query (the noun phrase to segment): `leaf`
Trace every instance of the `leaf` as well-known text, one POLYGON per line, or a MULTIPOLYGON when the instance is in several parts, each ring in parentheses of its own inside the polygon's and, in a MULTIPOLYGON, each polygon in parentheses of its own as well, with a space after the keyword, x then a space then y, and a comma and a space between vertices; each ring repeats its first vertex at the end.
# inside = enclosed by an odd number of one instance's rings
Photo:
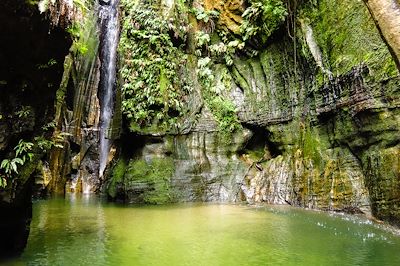
POLYGON ((12 161, 12 165, 14 162, 14 164, 19 163, 17 164, 23 165, 24 164, 24 160, 23 160, 20 158, 14 158, 12 161))
POLYGON ((3 188, 7 186, 7 180, 3 177, 0 176, 0 187, 4 187, 3 188))
POLYGON ((4 169, 8 163, 10 161, 8 159, 4 159, 1 163, 0 168, 4 169))
POLYGON ((17 166, 14 160, 11 162, 11 168, 14 172, 18 174, 17 166))

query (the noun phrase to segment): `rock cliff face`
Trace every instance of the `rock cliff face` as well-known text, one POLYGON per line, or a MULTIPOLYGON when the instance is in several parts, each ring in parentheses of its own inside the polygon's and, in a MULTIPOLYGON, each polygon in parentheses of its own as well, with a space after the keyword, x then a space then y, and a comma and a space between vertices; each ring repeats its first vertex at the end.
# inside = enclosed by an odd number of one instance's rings
POLYGON ((160 19, 168 24, 151 25, 142 18, 146 5, 140 1, 134 4, 121 0, 124 13, 120 49, 123 66, 121 72, 126 131, 121 140, 120 159, 116 161, 104 189, 111 198, 137 202, 196 200, 265 202, 352 212, 372 212, 376 217, 398 225, 400 220, 398 163, 397 158, 400 128, 398 114, 399 92, 399 78, 396 66, 364 3, 349 1, 292 2, 270 1, 227 1, 223 4, 212 1, 195 1, 188 6, 180 1, 161 3, 158 8, 169 7, 160 19), (143 79, 147 63, 143 61, 140 69, 141 49, 147 49, 145 54, 159 62, 160 75, 150 76, 156 80, 154 88, 152 79, 143 79), (179 63, 156 50, 159 38, 171 45, 179 63), (272 33, 256 24, 260 16, 268 16, 268 8, 274 9, 278 15, 270 17, 272 33), (141 93, 141 101, 156 102, 131 112, 136 93, 141 93), (165 59, 177 64, 186 66, 185 71, 163 63, 165 59), (165 83, 175 90, 176 94, 169 94, 162 90, 165 83), (183 107, 167 103, 166 98, 184 102, 183 107), (146 120, 134 115, 141 112, 151 118, 146 120), (140 47, 128 45, 135 42, 144 42, 140 47), (162 176, 159 167, 168 169, 162 176), (152 197, 163 194, 162 200, 152 197), (176 75, 181 82, 174 82, 176 75), (135 152, 127 152, 130 146, 135 152), (144 48, 147 42, 153 45, 144 48), (142 145, 128 144, 137 142, 142 145))
POLYGON ((1 215, 0 228, 0 257, 4 254, 10 255, 20 252, 25 245, 28 235, 32 209, 31 204, 32 190, 35 185, 35 176, 44 176, 48 165, 42 162, 48 160, 44 153, 35 145, 29 153, 30 157, 25 159, 23 166, 18 163, 18 177, 6 171, 3 163, 5 159, 18 158, 15 148, 23 139, 23 143, 30 143, 35 137, 48 135, 46 125, 51 122, 55 112, 54 107, 54 102, 56 98, 56 91, 60 83, 63 71, 63 61, 71 45, 71 40, 68 34, 56 24, 51 25, 50 19, 40 14, 36 6, 27 5, 26 1, 6 0, 1 2, 0 21, 0 33, 2 40, 0 44, 0 156, 2 163, 0 177, 3 182, 0 187, 0 211, 1 215), (8 186, 3 185, 5 179, 8 186))
MULTIPOLYGON (((42 14, 35 8, 22 1, 4 1, 4 9, 0 12, 1 34, 9 39, 1 44, 0 83, 4 97, 0 97, 0 159, 19 157, 14 149, 21 139, 32 144, 31 157, 18 173, 11 174, 0 168, 0 212, 9 214, 0 224, 3 243, 0 251, 21 250, 27 235, 26 226, 29 222, 31 189, 39 187, 53 193, 102 191, 112 200, 153 204, 182 201, 212 201, 287 204, 318 209, 354 212, 371 212, 375 217, 400 226, 400 171, 399 160, 400 146, 399 74, 391 54, 396 53, 395 43, 387 40, 390 50, 381 37, 391 33, 379 32, 365 3, 356 0, 288 1, 275 0, 183 1, 142 1, 120 0, 121 38, 119 49, 118 89, 113 96, 115 109, 109 136, 115 139, 119 136, 122 112, 122 133, 110 155, 112 162, 106 169, 105 180, 99 179, 99 121, 101 88, 101 31, 97 19, 98 5, 78 6, 71 1, 39 1, 42 14)), ((369 6, 378 25, 380 19, 369 6)), ((100 1, 103 6, 110 1, 100 1)))
MULTIPOLYGON (((94 193, 99 190, 101 183, 99 175, 99 157, 100 100, 105 92, 102 89, 108 78, 101 75, 107 67, 103 62, 104 52, 102 48, 104 41, 103 35, 107 28, 104 21, 107 20, 106 8, 108 5, 108 1, 102 1, 105 11, 96 1, 90 2, 73 13, 66 13, 73 17, 73 23, 67 27, 74 40, 69 55, 65 57, 63 79, 57 93, 56 114, 54 119, 56 126, 53 136, 63 136, 62 145, 51 149, 49 167, 51 171, 50 183, 46 188, 51 194, 62 194, 66 192, 81 193, 94 193)), ((118 130, 120 122, 119 101, 115 101, 116 106, 112 123, 109 131, 112 132, 109 137, 114 138, 118 135, 118 130)), ((49 13, 53 15, 53 10, 50 5, 49 13)), ((56 2, 62 7, 64 2, 56 2)), ((114 94, 119 95, 118 90, 114 94)))

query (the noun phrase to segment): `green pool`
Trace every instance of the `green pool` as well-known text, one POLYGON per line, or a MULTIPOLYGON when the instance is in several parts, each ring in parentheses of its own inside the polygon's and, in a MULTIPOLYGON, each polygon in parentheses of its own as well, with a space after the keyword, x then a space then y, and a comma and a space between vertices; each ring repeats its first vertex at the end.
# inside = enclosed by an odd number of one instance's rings
POLYGON ((21 258, 13 262, 17 265, 178 265, 400 265, 400 237, 391 232, 360 217, 302 210, 288 207, 252 207, 236 205, 201 204, 181 204, 161 206, 127 206, 103 202, 95 197, 73 197, 34 202, 34 215, 27 247, 21 258))

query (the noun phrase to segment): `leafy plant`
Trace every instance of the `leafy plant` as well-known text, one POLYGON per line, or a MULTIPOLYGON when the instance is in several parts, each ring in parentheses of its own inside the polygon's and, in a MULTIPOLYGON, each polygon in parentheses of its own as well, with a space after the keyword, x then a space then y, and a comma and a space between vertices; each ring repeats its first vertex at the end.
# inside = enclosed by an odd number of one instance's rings
POLYGON ((1 169, 4 173, 5 174, 0 173, 0 187, 5 187, 7 184, 7 179, 10 179, 13 175, 18 174, 18 165, 22 166, 26 163, 28 159, 31 160, 33 156, 33 153, 29 152, 31 151, 33 147, 33 143, 20 140, 18 144, 14 148, 15 154, 14 158, 11 158, 3 159, 0 165, 0 171, 1 169))
POLYGON ((0 174, 0 189, 2 187, 6 187, 7 185, 7 181, 6 177, 0 174))
POLYGON ((48 123, 43 126, 42 125, 42 130, 47 131, 50 129, 54 129, 56 125, 55 121, 52 121, 48 123))
POLYGON ((175 27, 173 21, 164 19, 151 3, 141 3, 134 5, 129 0, 122 0, 122 4, 125 10, 119 48, 123 63, 119 73, 123 80, 122 91, 123 97, 122 110, 130 122, 131 131, 141 131, 153 126, 157 129, 168 130, 178 127, 177 118, 183 114, 185 98, 189 91, 189 87, 185 80, 179 79, 179 73, 185 71, 183 67, 186 63, 186 56, 174 45, 173 38, 185 38, 182 31, 186 27, 175 27))
MULTIPOLYGON (((236 109, 233 103, 229 99, 225 99, 221 93, 225 89, 225 84, 220 84, 224 87, 220 89, 215 85, 215 77, 212 70, 212 60, 208 57, 198 59, 197 70, 198 76, 203 88, 203 96, 207 105, 210 109, 213 115, 217 121, 219 126, 220 132, 223 138, 227 140, 235 131, 241 128, 241 125, 236 114, 236 109)), ((229 86, 231 82, 226 82, 229 86)))
POLYGON ((23 165, 24 163, 24 161, 20 158, 15 158, 11 159, 5 159, 1 162, 0 169, 4 169, 4 172, 8 175, 12 175, 10 174, 14 173, 18 174, 18 164, 23 165))
POLYGON ((202 53, 202 49, 207 50, 210 42, 210 36, 209 34, 202 31, 197 31, 195 34, 196 48, 195 55, 199 57, 201 57, 202 53))
POLYGON ((52 139, 53 145, 54 147, 59 148, 63 148, 63 143, 65 142, 65 138, 68 137, 73 136, 69 133, 63 132, 58 132, 60 133, 55 134, 52 139))
POLYGON ((35 137, 35 141, 37 144, 40 150, 44 151, 48 151, 49 150, 54 146, 54 142, 43 137, 44 136, 38 136, 40 137, 35 137))
POLYGON ((72 51, 76 52, 76 53, 84 55, 88 50, 88 46, 85 40, 84 35, 84 28, 78 23, 73 23, 69 28, 68 26, 67 31, 71 36, 73 40, 72 48, 71 46, 72 51))
POLYGON ((43 151, 48 151, 53 147, 62 149, 64 147, 63 144, 65 142, 65 138, 68 136, 72 136, 71 135, 70 133, 60 132, 56 134, 50 139, 47 139, 43 136, 41 136, 35 137, 35 140, 37 147, 43 151))
POLYGON ((26 118, 31 114, 32 110, 33 109, 29 106, 23 106, 20 111, 15 112, 15 116, 16 115, 20 118, 26 118))
POLYGON ((22 140, 20 140, 18 144, 14 149, 16 153, 15 157, 17 158, 20 156, 21 160, 22 158, 23 163, 25 162, 27 158, 32 159, 33 153, 28 152, 31 151, 33 146, 33 143, 29 142, 26 142, 22 140))
POLYGON ((219 14, 219 12, 215 10, 206 10, 201 6, 197 8, 193 8, 189 11, 195 15, 197 20, 204 21, 202 22, 206 23, 210 22, 210 20, 218 18, 219 14))
POLYGON ((41 64, 37 65, 38 69, 46 69, 57 64, 57 61, 56 60, 52 58, 53 59, 50 59, 47 63, 43 64, 41 64))
POLYGON ((219 16, 219 12, 215 10, 205 10, 201 5, 200 7, 191 9, 190 12, 195 15, 196 19, 200 22, 200 26, 203 30, 204 31, 208 33, 212 33, 215 29, 215 22, 214 22, 219 16))
POLYGON ((232 133, 241 128, 239 121, 236 114, 236 108, 232 102, 220 96, 217 96, 209 100, 209 106, 212 112, 219 124, 220 129, 223 137, 229 137, 232 133))
POLYGON ((240 28, 242 35, 243 40, 247 41, 256 36, 261 35, 264 42, 284 21, 288 14, 287 10, 283 1, 279 0, 252 0, 250 6, 246 9, 242 15, 243 19, 243 22, 240 28))
POLYGON ((209 49, 214 56, 220 57, 222 56, 226 64, 226 65, 231 66, 233 63, 233 57, 237 51, 238 50, 243 50, 245 46, 245 43, 238 40, 233 40, 235 41, 230 41, 226 44, 222 42, 209 46, 209 49))

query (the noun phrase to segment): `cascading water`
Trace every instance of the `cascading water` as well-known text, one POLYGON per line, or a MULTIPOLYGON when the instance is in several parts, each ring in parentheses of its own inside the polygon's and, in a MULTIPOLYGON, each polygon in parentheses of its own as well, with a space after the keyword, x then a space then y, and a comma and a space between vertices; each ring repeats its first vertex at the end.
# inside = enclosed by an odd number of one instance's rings
POLYGON ((101 108, 100 117, 100 127, 99 166, 99 177, 102 178, 106 166, 110 149, 111 141, 109 137, 110 125, 114 108, 114 100, 113 100, 116 77, 116 69, 117 49, 119 38, 119 32, 118 9, 119 0, 101 0, 100 3, 101 35, 101 54, 100 52, 102 66, 101 71, 100 104, 101 108))

